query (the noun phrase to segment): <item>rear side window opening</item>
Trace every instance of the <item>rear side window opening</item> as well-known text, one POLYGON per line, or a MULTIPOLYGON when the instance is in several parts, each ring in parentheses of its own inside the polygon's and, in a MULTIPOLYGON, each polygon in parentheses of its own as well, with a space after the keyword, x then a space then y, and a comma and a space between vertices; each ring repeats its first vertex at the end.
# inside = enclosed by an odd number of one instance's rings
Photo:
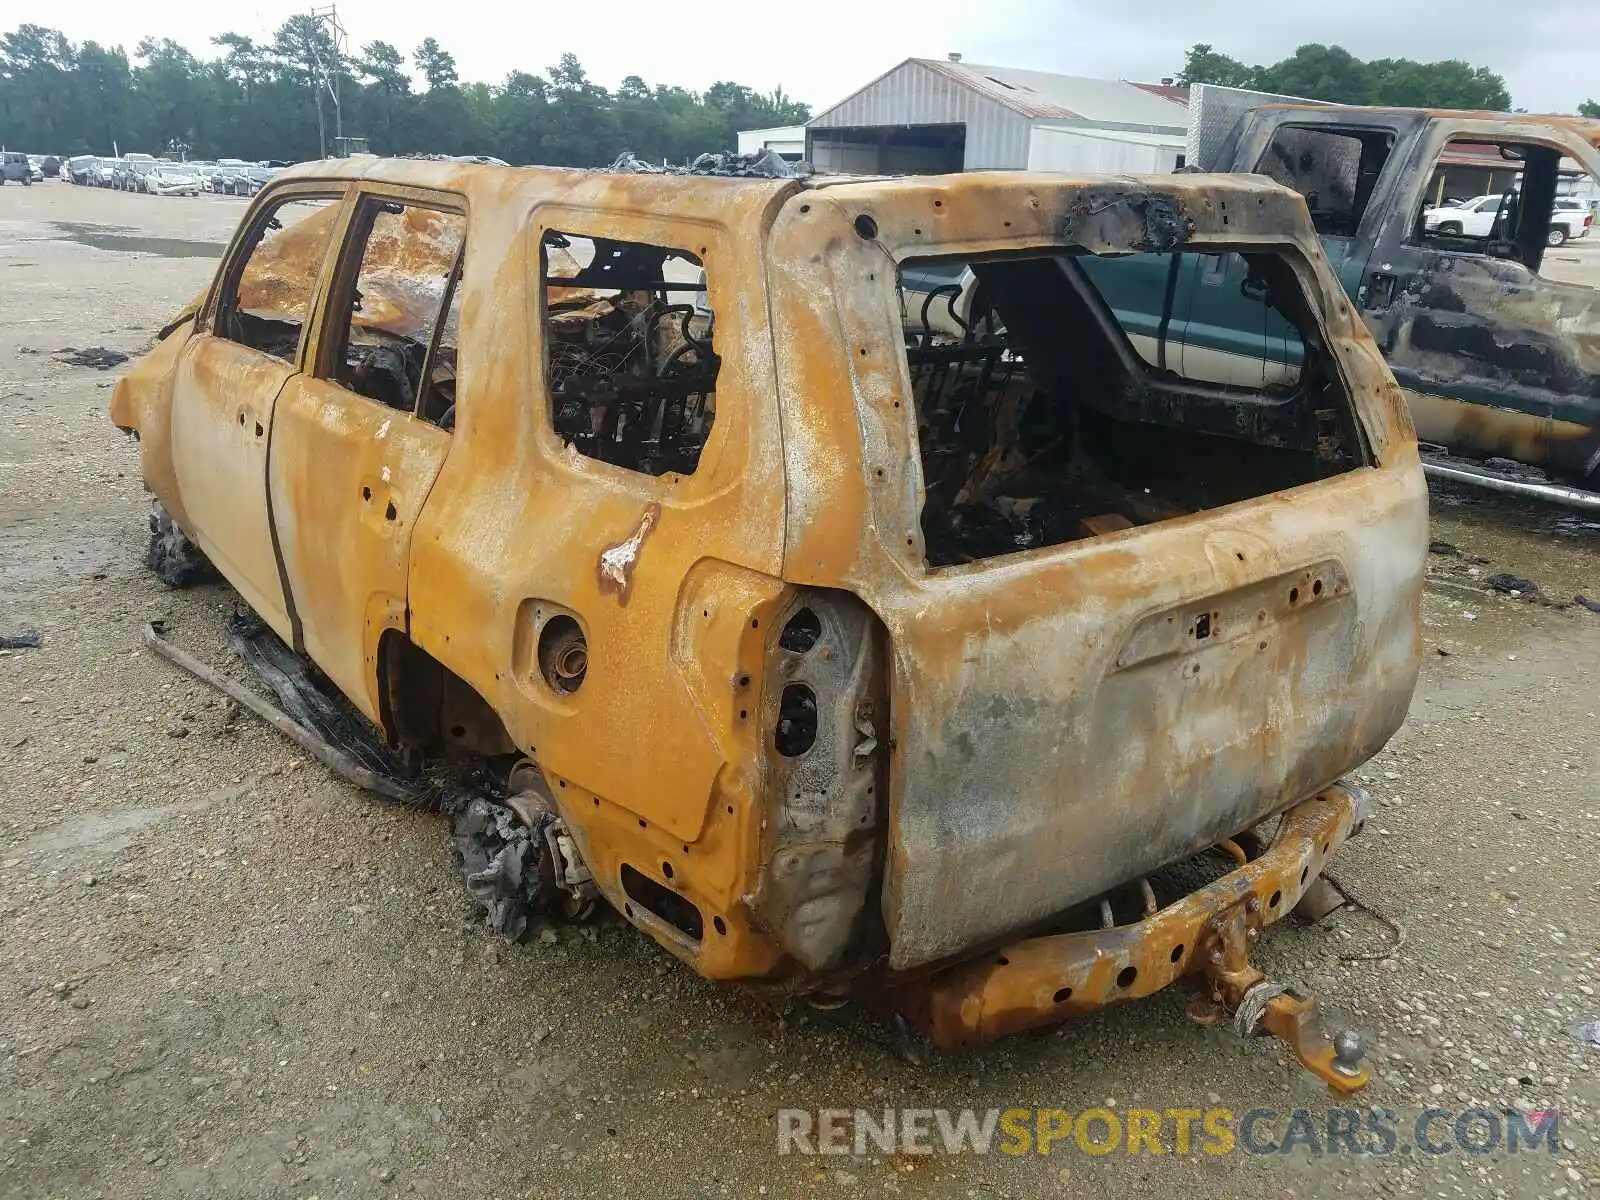
POLYGON ((899 302, 925 489, 921 521, 928 567, 939 568, 1075 541, 1199 512, 1337 475, 1362 464, 1365 455, 1354 413, 1289 260, 1273 252, 1181 252, 1100 257, 1054 247, 971 259, 908 259, 899 268, 899 302))
POLYGON ((552 426, 563 442, 584 456, 647 475, 694 475, 716 417, 716 382, 720 370, 706 276, 701 257, 688 250, 551 230, 544 234, 541 247, 545 366, 552 426))

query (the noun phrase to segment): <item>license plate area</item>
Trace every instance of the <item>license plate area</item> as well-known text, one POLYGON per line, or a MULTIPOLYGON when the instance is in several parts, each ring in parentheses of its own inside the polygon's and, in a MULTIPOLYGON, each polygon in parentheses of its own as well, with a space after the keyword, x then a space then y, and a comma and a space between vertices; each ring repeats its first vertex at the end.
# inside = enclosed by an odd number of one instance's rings
POLYGON ((1194 653, 1243 639, 1260 638, 1278 624, 1294 619, 1306 610, 1343 600, 1352 591, 1348 574, 1338 561, 1330 559, 1233 590, 1162 609, 1141 619, 1129 635, 1115 659, 1115 670, 1121 671, 1179 655, 1194 653))

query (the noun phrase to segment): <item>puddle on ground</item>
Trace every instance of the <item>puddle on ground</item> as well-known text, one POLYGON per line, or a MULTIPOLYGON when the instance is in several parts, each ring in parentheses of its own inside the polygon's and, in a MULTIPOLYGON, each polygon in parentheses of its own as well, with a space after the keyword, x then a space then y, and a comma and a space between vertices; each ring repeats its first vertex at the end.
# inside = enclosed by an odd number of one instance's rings
MULTIPOLYGON (((1600 597, 1600 515, 1447 482, 1430 480, 1430 537, 1452 543, 1462 551, 1489 560, 1461 573, 1469 583, 1503 571, 1535 581, 1550 599, 1570 602, 1575 594, 1600 597)), ((1431 566, 1441 566, 1437 556, 1431 556, 1431 566)))
POLYGON ((218 258, 227 246, 227 242, 176 238, 151 237, 125 226, 59 222, 50 222, 58 232, 53 238, 107 251, 137 253, 169 258, 218 258))

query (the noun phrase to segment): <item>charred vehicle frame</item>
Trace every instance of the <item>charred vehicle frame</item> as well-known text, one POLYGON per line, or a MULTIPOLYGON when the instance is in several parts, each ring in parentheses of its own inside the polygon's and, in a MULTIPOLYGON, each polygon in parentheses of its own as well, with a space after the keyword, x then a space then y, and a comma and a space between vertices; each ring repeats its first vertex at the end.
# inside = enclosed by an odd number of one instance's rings
POLYGON ((1403 719, 1417 673, 1427 496, 1403 399, 1292 191, 1253 177, 1078 179, 1005 173, 893 180, 718 179, 370 160, 296 167, 262 190, 207 290, 115 388, 112 419, 139 436, 144 479, 158 501, 155 562, 215 564, 294 659, 309 660, 407 764, 458 760, 494 778, 456 823, 473 890, 497 925, 515 933, 537 909, 582 913, 600 897, 703 975, 788 994, 865 998, 952 1050, 1186 980, 1215 1018, 1285 1036, 1308 1067, 1344 1091, 1366 1081, 1352 1045, 1333 1046, 1311 1018, 1314 1002, 1265 980, 1247 959, 1259 931, 1294 908, 1365 816, 1363 796, 1341 779, 1381 747, 1403 719), (1239 254, 1257 301, 1296 338, 1299 368, 1248 387, 1184 375, 1118 320, 1119 263, 1209 251, 1239 254), (939 297, 913 299, 918 264, 957 264, 978 282, 958 321, 935 321, 939 297))

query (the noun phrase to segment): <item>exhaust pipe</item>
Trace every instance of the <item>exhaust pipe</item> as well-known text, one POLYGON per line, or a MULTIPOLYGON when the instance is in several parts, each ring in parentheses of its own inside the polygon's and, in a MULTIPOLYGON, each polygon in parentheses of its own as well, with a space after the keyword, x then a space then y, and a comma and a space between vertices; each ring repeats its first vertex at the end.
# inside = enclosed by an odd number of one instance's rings
POLYGON ((1423 455, 1422 462, 1424 472, 1428 477, 1463 483, 1503 493, 1589 511, 1600 511, 1600 493, 1558 484, 1519 479, 1499 474, 1485 468, 1437 461, 1423 455))

